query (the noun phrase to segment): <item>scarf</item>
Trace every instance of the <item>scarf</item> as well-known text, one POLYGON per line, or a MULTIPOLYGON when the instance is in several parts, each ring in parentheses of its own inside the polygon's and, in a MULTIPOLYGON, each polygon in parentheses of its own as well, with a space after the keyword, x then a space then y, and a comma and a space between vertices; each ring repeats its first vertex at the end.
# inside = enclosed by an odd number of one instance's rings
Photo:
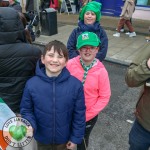
POLYGON ((83 70, 84 68, 84 73, 82 81, 83 87, 85 82, 85 81, 87 77, 88 72, 93 66, 96 62, 96 58, 94 59, 90 65, 86 66, 83 61, 81 57, 80 59, 80 63, 81 63, 83 70))

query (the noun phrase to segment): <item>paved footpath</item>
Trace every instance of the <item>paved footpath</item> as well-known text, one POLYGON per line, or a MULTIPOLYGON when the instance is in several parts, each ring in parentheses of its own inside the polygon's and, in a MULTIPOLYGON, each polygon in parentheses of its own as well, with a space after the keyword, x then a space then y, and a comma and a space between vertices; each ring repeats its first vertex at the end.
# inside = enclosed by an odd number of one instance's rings
MULTIPOLYGON (((126 64, 128 65, 134 58, 137 53, 142 53, 143 51, 142 47, 146 44, 150 44, 150 42, 146 42, 145 37, 144 35, 137 35, 136 37, 130 38, 126 35, 123 33, 122 33, 120 38, 114 37, 113 38, 113 34, 115 31, 110 30, 106 30, 109 40, 108 52, 106 58, 106 60, 111 60, 109 61, 117 62, 122 64, 126 64)), ((44 45, 50 41, 55 40, 59 40, 65 44, 66 44, 69 36, 72 31, 76 26, 77 25, 60 25, 58 28, 58 34, 56 34, 52 36, 46 36, 42 35, 38 38, 35 39, 37 40, 33 43, 40 45, 44 45)))

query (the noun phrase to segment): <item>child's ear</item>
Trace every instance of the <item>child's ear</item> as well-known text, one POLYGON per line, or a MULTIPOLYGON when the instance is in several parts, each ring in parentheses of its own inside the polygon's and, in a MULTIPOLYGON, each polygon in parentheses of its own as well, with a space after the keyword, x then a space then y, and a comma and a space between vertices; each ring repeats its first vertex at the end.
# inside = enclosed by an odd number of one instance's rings
POLYGON ((70 59, 66 59, 66 64, 69 60, 70 59))
POLYGON ((44 60, 44 56, 42 54, 41 57, 41 61, 44 65, 45 64, 44 60))
POLYGON ((64 67, 65 66, 66 66, 68 62, 68 59, 67 61, 66 59, 64 67))
POLYGON ((78 51, 80 56, 80 49, 78 51))

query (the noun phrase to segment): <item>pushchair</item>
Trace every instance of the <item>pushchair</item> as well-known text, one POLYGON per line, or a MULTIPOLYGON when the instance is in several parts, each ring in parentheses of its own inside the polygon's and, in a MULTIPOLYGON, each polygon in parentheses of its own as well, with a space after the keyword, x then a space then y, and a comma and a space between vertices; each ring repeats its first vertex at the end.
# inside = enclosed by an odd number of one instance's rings
POLYGON ((35 41, 35 38, 40 36, 41 31, 38 29, 37 31, 36 28, 33 29, 33 26, 36 27, 39 26, 39 21, 40 23, 38 13, 35 11, 30 11, 24 14, 26 18, 28 23, 27 26, 28 29, 31 35, 32 41, 35 41))

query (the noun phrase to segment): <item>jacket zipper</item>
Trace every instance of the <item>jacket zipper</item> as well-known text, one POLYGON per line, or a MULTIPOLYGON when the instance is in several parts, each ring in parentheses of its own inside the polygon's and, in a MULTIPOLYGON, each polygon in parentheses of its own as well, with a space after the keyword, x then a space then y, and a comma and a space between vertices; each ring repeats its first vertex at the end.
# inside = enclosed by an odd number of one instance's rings
POLYGON ((55 99, 56 101, 55 96, 55 78, 53 81, 53 118, 54 116, 53 120, 54 118, 53 123, 53 127, 54 125, 53 132, 53 144, 55 144, 55 112, 56 114, 55 110, 56 112, 55 107, 55 99))

